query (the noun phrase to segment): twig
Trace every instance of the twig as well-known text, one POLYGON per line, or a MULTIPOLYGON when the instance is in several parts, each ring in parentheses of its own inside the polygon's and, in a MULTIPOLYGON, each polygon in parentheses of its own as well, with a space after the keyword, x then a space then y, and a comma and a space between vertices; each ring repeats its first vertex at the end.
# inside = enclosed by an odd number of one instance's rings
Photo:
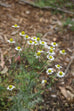
POLYGON ((65 71, 65 73, 66 75, 74 59, 74 53, 71 57, 70 61, 65 71))
POLYGON ((48 34, 49 36, 51 32, 48 32, 44 34, 43 37, 44 39, 48 34))
POLYGON ((74 13, 70 11, 63 9, 55 7, 49 6, 41 7, 37 5, 33 4, 35 3, 31 3, 29 2, 24 0, 20 0, 19 3, 25 2, 24 3, 32 6, 35 7, 42 9, 47 9, 47 10, 51 9, 56 10, 70 14, 73 14, 74 16, 74 13))
POLYGON ((0 1, 0 6, 7 7, 5 8, 11 7, 11 5, 3 3, 0 1))

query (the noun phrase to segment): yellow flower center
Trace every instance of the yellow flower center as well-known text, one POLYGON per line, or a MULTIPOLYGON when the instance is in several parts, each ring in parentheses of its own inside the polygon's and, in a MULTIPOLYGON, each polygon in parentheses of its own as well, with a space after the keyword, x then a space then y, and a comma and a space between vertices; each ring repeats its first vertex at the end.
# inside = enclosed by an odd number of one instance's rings
POLYGON ((47 80, 44 80, 44 83, 47 83, 47 80))
POLYGON ((16 27, 17 27, 17 24, 13 25, 16 27))
POLYGON ((49 56, 50 59, 52 59, 52 56, 49 56))
POLYGON ((50 48, 53 49, 52 45, 50 48))
POLYGON ((44 44, 44 41, 42 41, 42 44, 44 44))
POLYGON ((30 43, 32 43, 31 39, 29 42, 30 43))
POLYGON ((40 50, 38 51, 43 51, 41 50, 40 50))
POLYGON ((65 50, 62 50, 62 53, 65 53, 65 50))
POLYGON ((49 69, 48 72, 51 73, 51 69, 49 69))
POLYGON ((37 56, 40 56, 42 54, 39 52, 37 52, 37 56))
POLYGON ((35 44, 38 42, 34 41, 35 44))
POLYGON ((59 72, 59 75, 63 75, 63 73, 61 72, 59 72))
POLYGON ((13 88, 12 87, 12 85, 9 85, 9 89, 13 88))
POLYGON ((53 49, 49 49, 51 50, 48 52, 52 53, 53 51, 53 49))
POLYGON ((40 38, 37 38, 37 41, 40 41, 40 38))
POLYGON ((57 65, 57 67, 60 67, 60 65, 57 65))
POLYGON ((56 45, 56 42, 54 42, 53 45, 56 45))
POLYGON ((21 49, 18 45, 17 49, 21 49))
POLYGON ((10 42, 13 42, 13 40, 14 39, 10 38, 10 42))
POLYGON ((24 31, 20 32, 23 34, 21 35, 25 35, 25 32, 24 31))
POLYGON ((36 37, 33 37, 33 39, 36 39, 36 37))
POLYGON ((27 35, 24 37, 28 38, 30 36, 27 35))

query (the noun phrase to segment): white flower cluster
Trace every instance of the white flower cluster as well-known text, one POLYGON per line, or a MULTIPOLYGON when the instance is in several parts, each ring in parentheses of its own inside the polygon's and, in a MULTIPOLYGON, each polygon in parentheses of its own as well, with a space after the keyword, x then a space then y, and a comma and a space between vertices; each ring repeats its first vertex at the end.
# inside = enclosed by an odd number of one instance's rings
MULTIPOLYGON (((36 59, 41 58, 41 55, 45 54, 47 59, 48 60, 52 61, 55 60, 55 57, 54 57, 56 53, 58 45, 56 42, 54 42, 50 43, 50 46, 48 46, 47 42, 40 40, 40 38, 35 36, 31 37, 28 35, 23 31, 18 34, 22 37, 23 37, 28 45, 33 47, 33 45, 35 49, 35 46, 37 50, 38 49, 37 53, 36 51, 34 55, 36 58, 36 59), (37 48, 41 47, 40 48, 40 49, 37 48)), ((57 77, 61 77, 60 78, 65 76, 65 73, 59 70, 63 67, 58 64, 55 65, 55 66, 59 71, 57 73, 57 77)), ((50 75, 54 73, 54 72, 53 68, 48 68, 46 72, 49 76, 50 75)), ((15 87, 16 86, 10 85, 6 88, 9 90, 13 90, 15 87)), ((22 51, 22 48, 20 46, 18 46, 14 48, 16 49, 14 50, 20 51, 18 52, 22 51)), ((66 53, 64 49, 62 50, 60 50, 59 53, 63 55, 67 54, 66 53)), ((10 43, 15 43, 15 40, 14 42, 13 38, 8 39, 10 40, 6 40, 10 43)), ((21 27, 16 24, 11 27, 17 28, 21 27)), ((42 84, 48 83, 47 82, 47 80, 42 80, 42 84)))

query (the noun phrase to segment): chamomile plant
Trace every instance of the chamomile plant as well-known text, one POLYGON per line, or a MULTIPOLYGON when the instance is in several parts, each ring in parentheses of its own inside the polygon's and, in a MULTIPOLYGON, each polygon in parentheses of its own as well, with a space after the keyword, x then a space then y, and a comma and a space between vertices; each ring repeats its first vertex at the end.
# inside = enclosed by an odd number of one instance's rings
POLYGON ((52 74, 54 72, 53 69, 54 68, 48 68, 46 72, 48 75, 52 74))
POLYGON ((24 39, 26 40, 31 38, 30 37, 29 35, 25 35, 24 39))
POLYGON ((10 39, 6 41, 10 43, 14 43, 16 42, 12 39, 14 38, 10 38, 10 39))
POLYGON ((13 28, 19 28, 20 26, 16 24, 12 25, 13 28))
POLYGON ((30 40, 26 42, 30 45, 33 45, 35 43, 31 40, 30 40))
POLYGON ((57 64, 54 66, 58 69, 61 69, 63 67, 61 66, 58 64, 57 64))
POLYGON ((57 77, 61 78, 65 76, 65 73, 63 71, 59 71, 57 74, 57 77))
POLYGON ((60 54, 65 55, 66 55, 66 51, 63 49, 64 50, 60 50, 60 54))
POLYGON ((36 41, 38 39, 36 38, 38 37, 34 36, 30 39, 36 41))
POLYGON ((56 47, 59 45, 55 42, 53 42, 52 41, 51 46, 56 47))
POLYGON ((24 31, 23 31, 19 33, 19 35, 25 37, 26 35, 24 31))
POLYGON ((55 55, 55 53, 53 49, 51 49, 48 51, 46 52, 51 55, 55 55))
POLYGON ((18 45, 15 49, 15 50, 20 51, 22 51, 22 48, 19 46, 18 45))
MULTIPOLYGON (((29 36, 29 34, 26 34, 25 31, 19 32, 19 36, 23 41, 23 46, 21 45, 22 43, 18 43, 18 46, 17 43, 19 41, 14 41, 13 38, 11 38, 8 40, 6 41, 9 43, 15 43, 14 48, 15 51, 14 52, 17 57, 17 59, 15 59, 14 57, 13 66, 13 71, 11 71, 11 78, 13 75, 16 86, 10 85, 6 88, 6 89, 12 92, 15 92, 15 98, 17 98, 13 100, 16 102, 13 103, 15 108, 20 109, 20 106, 23 110, 21 111, 28 109, 32 109, 34 106, 35 108, 36 103, 39 103, 41 98, 40 98, 43 85, 45 88, 47 84, 48 86, 51 82, 52 81, 51 79, 53 78, 60 78, 60 79, 65 76, 65 74, 62 70, 61 72, 62 67, 59 63, 55 64, 55 60, 57 63, 58 55, 61 55, 59 56, 64 57, 66 53, 66 51, 64 49, 59 51, 58 48, 58 44, 55 42, 51 42, 50 41, 49 46, 47 42, 42 40, 38 37, 34 36, 29 36), (40 76, 42 76, 44 75, 47 77, 42 79, 44 80, 40 80, 40 76), (19 105, 17 104, 19 103, 15 101, 19 101, 20 104, 19 105), (36 92, 34 92, 34 89, 38 91, 36 92), (52 78, 50 79, 50 77, 52 77, 52 78), (15 89, 15 90, 12 89, 16 88, 15 89), (19 61, 18 58, 20 59, 19 61), (19 57, 17 56, 19 55, 19 57), (33 107, 32 106, 33 104, 33 107)), ((16 23, 14 28, 18 28, 18 24, 17 26, 16 23)), ((14 108, 11 109, 14 111, 14 108)), ((13 82, 12 84, 14 84, 13 82)))
POLYGON ((7 90, 11 91, 16 87, 13 85, 9 85, 7 88, 7 90))

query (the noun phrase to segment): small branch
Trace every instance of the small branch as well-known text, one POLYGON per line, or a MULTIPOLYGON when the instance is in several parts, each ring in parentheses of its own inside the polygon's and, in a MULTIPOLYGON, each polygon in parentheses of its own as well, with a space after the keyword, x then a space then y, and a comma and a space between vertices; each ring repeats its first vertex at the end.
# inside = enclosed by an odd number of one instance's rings
POLYGON ((5 8, 11 7, 11 5, 3 3, 0 1, 0 6, 7 7, 5 8))
POLYGON ((35 3, 31 3, 29 2, 24 0, 20 0, 19 3, 21 4, 23 2, 26 4, 30 5, 37 8, 43 9, 47 9, 47 10, 51 9, 56 10, 70 14, 73 14, 74 16, 74 13, 70 11, 63 9, 55 7, 48 6, 42 7, 39 6, 34 4, 35 3))
POLYGON ((74 53, 71 57, 70 61, 65 71, 65 73, 66 75, 74 59, 74 53))

